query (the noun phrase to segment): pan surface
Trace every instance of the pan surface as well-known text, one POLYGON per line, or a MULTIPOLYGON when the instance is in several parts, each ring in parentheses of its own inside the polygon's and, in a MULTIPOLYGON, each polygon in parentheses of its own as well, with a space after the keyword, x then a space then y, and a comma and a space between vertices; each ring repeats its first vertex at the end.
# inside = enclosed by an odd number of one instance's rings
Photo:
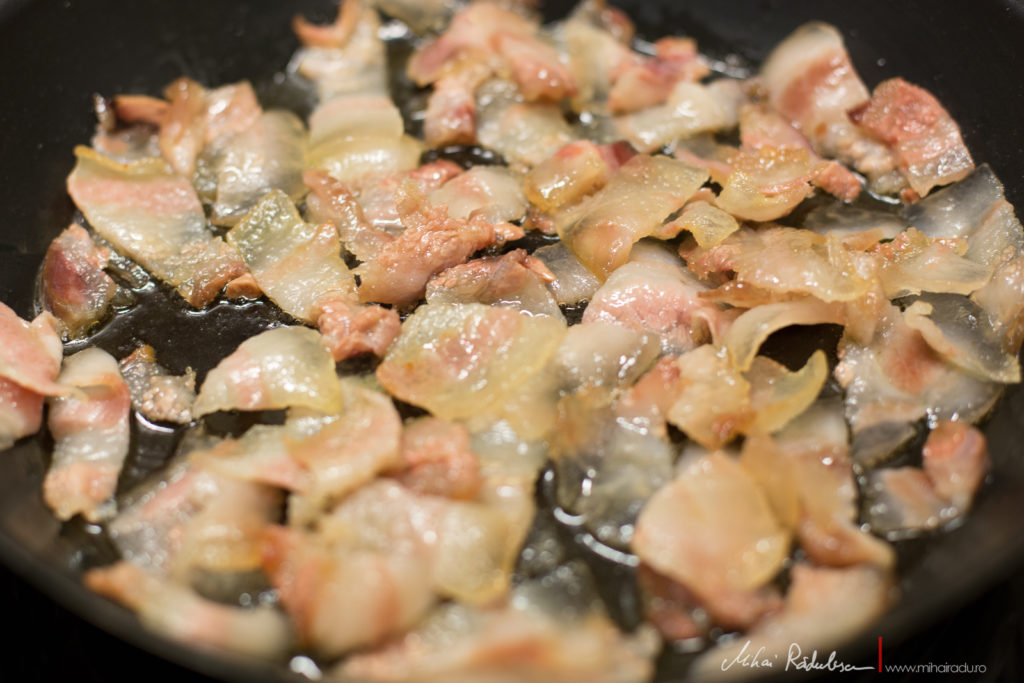
MULTIPOLYGON (((0 0, 0 298, 23 316, 31 315, 35 275, 48 242, 71 221, 74 209, 64 190, 64 180, 73 165, 72 146, 87 142, 92 130, 91 94, 158 93, 171 79, 184 74, 211 86, 246 78, 265 85, 264 96, 287 97, 274 87, 273 74, 283 68, 296 45, 287 25, 295 12, 323 21, 333 13, 330 0, 299 0, 295 2, 195 0, 155 3, 120 0, 0 0)), ((1024 104, 1019 74, 1024 62, 1024 5, 1014 2, 937 3, 924 0, 823 3, 798 0, 662 0, 619 3, 637 23, 640 35, 686 34, 696 37, 702 50, 721 59, 732 53, 756 65, 772 46, 805 21, 816 19, 834 23, 843 33, 854 62, 869 87, 896 74, 930 89, 958 121, 975 160, 989 162, 1005 185, 1009 201, 1024 208, 1024 135, 1018 123, 1024 104)), ((903 598, 877 626, 847 648, 847 662, 870 655, 880 635, 892 643, 936 621, 1022 565, 1024 555, 1024 389, 1012 387, 985 426, 994 463, 993 475, 961 527, 914 544, 903 553, 903 598)), ((131 614, 86 591, 79 583, 80 568, 96 555, 91 537, 81 529, 62 529, 41 503, 40 488, 47 461, 45 439, 26 439, 0 457, 0 561, 63 605, 122 639, 221 680, 267 681, 288 678, 286 670, 272 671, 254 662, 200 653, 142 631, 131 614)), ((217 337, 225 351, 208 350, 209 359, 183 355, 175 364, 210 365, 238 342, 230 335, 217 337)), ((561 3, 547 8, 550 16, 562 15, 570 5, 561 3)), ((54 634, 55 656, 59 656, 60 634, 54 634)), ((213 320, 211 328, 233 323, 213 320)))

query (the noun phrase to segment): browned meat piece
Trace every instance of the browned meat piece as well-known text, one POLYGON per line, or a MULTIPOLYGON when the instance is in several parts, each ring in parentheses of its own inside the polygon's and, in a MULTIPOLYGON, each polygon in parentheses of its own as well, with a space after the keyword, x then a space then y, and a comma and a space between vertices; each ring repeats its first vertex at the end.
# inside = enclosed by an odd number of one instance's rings
POLYGON ((517 239, 523 235, 522 229, 509 223, 491 224, 475 215, 467 219, 450 218, 445 207, 431 206, 423 195, 406 185, 399 190, 398 209, 406 228, 404 232, 382 248, 374 260, 365 263, 355 271, 360 275, 359 296, 362 301, 407 305, 422 297, 430 277, 448 267, 462 263, 477 251, 487 246, 517 239))
POLYGON ((944 185, 964 178, 974 167, 973 160, 963 141, 957 124, 937 100, 927 91, 900 78, 894 78, 879 84, 865 107, 857 109, 852 116, 859 125, 883 142, 895 152, 899 168, 914 192, 923 197, 936 185, 944 185))

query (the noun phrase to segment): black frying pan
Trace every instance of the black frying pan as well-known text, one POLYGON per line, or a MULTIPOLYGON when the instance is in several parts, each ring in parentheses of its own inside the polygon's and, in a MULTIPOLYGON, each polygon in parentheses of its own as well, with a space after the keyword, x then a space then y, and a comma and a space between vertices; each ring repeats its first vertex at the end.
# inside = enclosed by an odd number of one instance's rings
MULTIPOLYGON (((70 221, 74 209, 62 188, 73 163, 72 145, 87 142, 92 128, 90 96, 94 93, 157 92, 181 73, 211 86, 246 78, 265 84, 266 97, 288 97, 271 83, 296 46, 287 24, 297 12, 326 21, 333 12, 331 0, 249 0, 178 0, 158 3, 121 0, 0 0, 0 298, 24 316, 30 316, 35 274, 48 242, 70 221)), ((795 27, 812 18, 832 22, 843 32, 855 64, 868 85, 898 74, 931 90, 961 124, 965 138, 977 161, 988 161, 1005 184, 1010 201, 1024 208, 1024 135, 1019 124, 1024 107, 1024 88, 1019 79, 1024 53, 1024 4, 994 0, 948 3, 920 0, 825 3, 800 0, 664 0, 621 3, 638 24, 641 35, 654 38, 670 33, 695 35, 703 50, 719 58, 733 52, 754 63, 795 27)), ((871 657, 881 634, 890 645, 936 622, 1024 564, 1024 389, 1013 387, 985 426, 994 462, 993 480, 983 488, 974 510, 960 528, 913 545, 902 553, 903 598, 873 630, 849 644, 842 656, 849 662, 871 657)), ((113 634, 164 658, 220 679, 253 681, 278 680, 287 675, 247 661, 200 653, 141 631, 132 615, 79 587, 78 567, 95 554, 86 536, 60 528, 42 504, 39 491, 45 467, 45 439, 27 439, 0 457, 0 558, 11 570, 71 610, 113 634)), ((194 329, 204 340, 176 358, 161 357, 170 365, 209 366, 234 346, 252 323, 226 316, 194 329)), ((59 658, 63 634, 50 634, 53 657, 59 658)), ((187 316, 172 315, 165 326, 191 325, 187 316)), ((548 14, 563 13, 569 4, 561 3, 548 14)), ((7 614, 16 629, 19 615, 7 614)))

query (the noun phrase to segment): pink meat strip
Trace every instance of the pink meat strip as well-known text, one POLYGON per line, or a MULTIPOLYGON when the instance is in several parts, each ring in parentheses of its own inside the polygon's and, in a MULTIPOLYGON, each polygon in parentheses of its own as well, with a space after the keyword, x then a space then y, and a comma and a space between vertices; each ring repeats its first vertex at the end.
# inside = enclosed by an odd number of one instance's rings
POLYGON ((117 363, 109 354, 96 348, 89 348, 68 358, 60 377, 62 381, 81 390, 79 395, 57 398, 52 402, 48 420, 49 429, 55 441, 53 462, 44 482, 44 498, 59 519, 66 520, 78 513, 95 522, 110 516, 113 511, 112 499, 123 462, 128 453, 131 400, 129 389, 120 374, 117 363))
POLYGON ((709 69, 697 51, 696 43, 690 38, 666 37, 655 42, 655 55, 637 64, 630 64, 616 77, 608 99, 608 107, 613 112, 626 112, 638 110, 664 103, 678 82, 696 82, 709 73, 709 69))
POLYGON ((104 316, 117 289, 115 283, 103 270, 109 257, 108 249, 97 249, 88 233, 79 225, 73 224, 51 242, 44 259, 41 278, 42 305, 64 323, 70 337, 77 337, 104 316))
POLYGON ((443 77, 449 65, 471 54, 498 55, 509 71, 527 100, 547 99, 556 100, 575 94, 576 87, 570 72, 560 60, 557 51, 538 37, 536 25, 517 14, 489 2, 478 2, 470 5, 455 16, 444 34, 415 53, 409 61, 408 74, 420 86, 436 82, 443 77))
POLYGON ((460 424, 437 418, 426 418, 409 423, 403 431, 401 454, 403 469, 395 474, 398 481, 411 490, 418 493, 436 495, 463 500, 475 499, 480 489, 481 483, 478 458, 471 450, 469 432, 460 424))

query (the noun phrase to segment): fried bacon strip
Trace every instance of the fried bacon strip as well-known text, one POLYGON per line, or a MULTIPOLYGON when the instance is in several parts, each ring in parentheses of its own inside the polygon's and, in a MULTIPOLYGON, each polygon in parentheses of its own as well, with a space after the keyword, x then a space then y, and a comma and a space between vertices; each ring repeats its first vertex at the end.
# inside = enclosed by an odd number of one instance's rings
POLYGON ((62 521, 80 513, 92 522, 108 518, 114 513, 113 496, 121 469, 129 448, 129 415, 131 406, 130 393, 114 358, 98 348, 88 348, 65 360, 58 382, 79 389, 77 394, 53 399, 47 423, 55 441, 53 460, 43 485, 44 499, 62 521))

